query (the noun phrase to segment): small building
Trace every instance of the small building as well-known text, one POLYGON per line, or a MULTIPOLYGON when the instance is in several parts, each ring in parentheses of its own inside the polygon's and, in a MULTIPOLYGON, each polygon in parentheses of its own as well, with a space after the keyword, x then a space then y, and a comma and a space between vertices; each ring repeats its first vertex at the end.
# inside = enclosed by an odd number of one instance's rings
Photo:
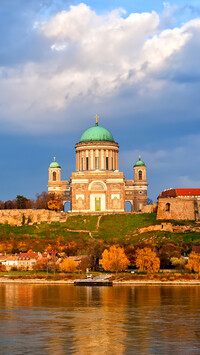
POLYGON ((38 259, 41 258, 41 253, 31 252, 29 253, 20 253, 19 257, 18 258, 18 266, 19 270, 20 268, 29 270, 33 270, 34 267, 38 259))
POLYGON ((5 265, 7 271, 11 270, 13 268, 18 268, 18 259, 19 255, 15 254, 16 255, 7 255, 6 259, 3 262, 2 260, 2 265, 5 265))
POLYGON ((170 220, 194 220, 198 221, 200 217, 200 188, 176 188, 172 189, 164 190, 158 197, 158 202, 157 219, 170 220))

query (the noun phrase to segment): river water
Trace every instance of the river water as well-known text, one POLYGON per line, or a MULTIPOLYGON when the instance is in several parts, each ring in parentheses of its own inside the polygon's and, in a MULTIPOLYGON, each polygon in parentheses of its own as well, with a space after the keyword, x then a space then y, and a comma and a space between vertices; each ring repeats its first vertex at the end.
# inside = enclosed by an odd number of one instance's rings
POLYGON ((45 354, 60 355, 65 354, 90 355, 152 354, 189 355, 200 354, 200 287, 196 286, 125 286, 103 287, 77 287, 70 285, 49 285, 5 284, 0 286, 0 355, 8 355, 17 354, 41 355, 45 354))

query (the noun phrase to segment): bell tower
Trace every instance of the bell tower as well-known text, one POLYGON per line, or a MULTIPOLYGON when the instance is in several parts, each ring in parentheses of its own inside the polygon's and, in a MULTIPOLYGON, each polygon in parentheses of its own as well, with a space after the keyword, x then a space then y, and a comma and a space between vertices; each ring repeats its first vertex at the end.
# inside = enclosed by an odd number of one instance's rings
POLYGON ((143 207, 143 206, 147 205, 147 186, 148 186, 146 178, 146 167, 145 163, 141 160, 141 156, 139 156, 139 160, 135 163, 134 168, 134 191, 135 189, 134 198, 134 211, 137 212, 141 212, 143 207))
POLYGON ((49 182, 60 182, 61 180, 61 168, 57 161, 56 163, 56 159, 54 156, 54 161, 50 164, 49 169, 49 182))

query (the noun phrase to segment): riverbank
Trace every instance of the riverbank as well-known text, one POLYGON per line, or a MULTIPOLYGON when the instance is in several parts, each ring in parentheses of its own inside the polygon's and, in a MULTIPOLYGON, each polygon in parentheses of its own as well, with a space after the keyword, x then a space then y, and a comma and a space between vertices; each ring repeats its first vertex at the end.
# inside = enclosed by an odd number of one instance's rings
MULTIPOLYGON (((113 280, 113 286, 157 286, 155 285, 162 286, 166 285, 183 286, 200 286, 200 280, 177 280, 171 281, 149 280, 113 280)), ((57 280, 35 279, 21 279, 17 278, 13 279, 6 277, 1 277, 0 280, 0 284, 33 284, 54 285, 61 285, 59 284, 66 285, 72 285, 74 284, 74 280, 57 280)))

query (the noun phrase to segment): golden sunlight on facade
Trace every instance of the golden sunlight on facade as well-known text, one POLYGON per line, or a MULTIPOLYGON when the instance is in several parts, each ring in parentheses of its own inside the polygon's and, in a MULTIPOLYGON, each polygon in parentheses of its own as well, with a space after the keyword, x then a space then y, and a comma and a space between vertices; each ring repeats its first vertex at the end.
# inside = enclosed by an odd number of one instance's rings
POLYGON ((147 203, 147 191, 146 166, 140 156, 134 167, 134 180, 125 180, 124 173, 119 171, 118 155, 119 149, 119 145, 114 140, 113 136, 109 131, 98 124, 98 116, 96 115, 96 121, 95 126, 88 128, 82 135, 79 142, 75 145, 76 155, 76 172, 73 172, 69 181, 61 181, 61 168, 55 158, 49 167, 49 171, 48 192, 62 196, 64 203, 70 202, 72 212, 82 213, 105 212, 125 212, 125 202, 130 202, 131 206, 131 211, 136 212, 140 212, 147 203))

